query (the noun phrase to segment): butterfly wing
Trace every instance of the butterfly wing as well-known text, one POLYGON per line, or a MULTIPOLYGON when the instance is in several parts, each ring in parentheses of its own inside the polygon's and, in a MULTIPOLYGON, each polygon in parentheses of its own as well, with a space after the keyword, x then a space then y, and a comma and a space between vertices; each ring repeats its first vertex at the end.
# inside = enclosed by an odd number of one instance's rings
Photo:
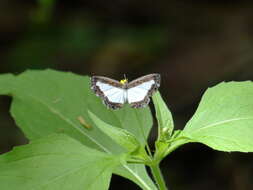
POLYGON ((154 92, 156 92, 160 85, 160 74, 151 74, 139 78, 133 81, 128 84, 127 95, 127 99, 129 104, 134 108, 138 108, 147 106, 150 100, 151 95, 152 96, 154 92))
POLYGON ((106 77, 98 76, 93 76, 91 79, 91 88, 95 93, 98 96, 102 98, 106 106, 112 109, 118 109, 122 107, 125 102, 125 99, 126 89, 124 89, 122 84, 117 81, 106 77))

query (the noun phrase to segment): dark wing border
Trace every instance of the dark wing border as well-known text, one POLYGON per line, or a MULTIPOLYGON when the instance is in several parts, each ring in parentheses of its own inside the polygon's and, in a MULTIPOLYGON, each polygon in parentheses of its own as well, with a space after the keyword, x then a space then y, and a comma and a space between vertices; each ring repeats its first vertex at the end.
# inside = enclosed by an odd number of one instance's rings
POLYGON ((150 97, 146 96, 144 99, 144 100, 138 102, 134 102, 129 105, 133 108, 142 108, 146 107, 149 103, 150 101, 150 97))
POLYGON ((123 86, 120 82, 116 81, 116 80, 101 76, 92 76, 91 79, 91 90, 98 96, 102 98, 103 102, 107 107, 115 110, 116 109, 120 109, 124 105, 120 103, 116 103, 109 101, 109 100, 104 94, 103 92, 96 84, 97 81, 103 82, 116 87, 118 88, 122 88, 123 86))
POLYGON ((136 108, 141 108, 145 107, 149 104, 150 100, 150 97, 157 91, 159 87, 161 82, 161 78, 160 74, 156 73, 152 74, 146 75, 145 76, 138 78, 132 81, 128 84, 128 89, 135 87, 145 82, 152 80, 156 81, 155 82, 151 87, 148 92, 145 98, 141 101, 130 103, 131 107, 136 108))

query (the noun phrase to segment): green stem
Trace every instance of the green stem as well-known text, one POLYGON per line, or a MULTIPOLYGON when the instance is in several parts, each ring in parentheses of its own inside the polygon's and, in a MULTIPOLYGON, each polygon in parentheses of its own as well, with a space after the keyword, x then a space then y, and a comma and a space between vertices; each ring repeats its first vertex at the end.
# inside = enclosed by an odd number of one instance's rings
POLYGON ((149 156, 152 157, 151 149, 150 148, 147 142, 146 146, 147 150, 149 156))
POLYGON ((163 176, 159 167, 159 163, 155 163, 151 165, 150 164, 151 171, 154 178, 158 186, 159 190, 167 190, 167 189, 163 176))

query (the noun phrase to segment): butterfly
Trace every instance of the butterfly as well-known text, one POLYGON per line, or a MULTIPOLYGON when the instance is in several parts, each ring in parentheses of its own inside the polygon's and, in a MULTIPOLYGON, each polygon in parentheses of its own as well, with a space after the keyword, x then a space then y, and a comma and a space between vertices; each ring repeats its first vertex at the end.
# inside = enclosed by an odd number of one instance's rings
POLYGON ((160 74, 149 74, 136 79, 128 83, 128 79, 121 80, 120 82, 106 77, 100 76, 91 76, 91 88, 97 96, 102 98, 105 105, 109 108, 114 109, 118 109, 122 108, 125 103, 129 103, 132 108, 141 108, 147 106, 150 100, 150 98, 158 89, 160 85, 160 74))

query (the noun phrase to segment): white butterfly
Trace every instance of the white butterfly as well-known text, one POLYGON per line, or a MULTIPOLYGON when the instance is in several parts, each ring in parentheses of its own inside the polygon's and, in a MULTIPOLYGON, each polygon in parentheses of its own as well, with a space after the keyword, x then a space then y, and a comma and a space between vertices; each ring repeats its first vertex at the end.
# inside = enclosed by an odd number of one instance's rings
POLYGON ((98 96, 102 98, 104 103, 111 109, 118 109, 122 107, 125 103, 129 103, 133 108, 138 108, 147 106, 153 93, 157 91, 157 90, 160 85, 160 74, 150 74, 139 78, 129 83, 126 79, 119 82, 115 80, 105 77, 99 76, 95 76, 91 77, 91 88, 95 93, 98 96))

